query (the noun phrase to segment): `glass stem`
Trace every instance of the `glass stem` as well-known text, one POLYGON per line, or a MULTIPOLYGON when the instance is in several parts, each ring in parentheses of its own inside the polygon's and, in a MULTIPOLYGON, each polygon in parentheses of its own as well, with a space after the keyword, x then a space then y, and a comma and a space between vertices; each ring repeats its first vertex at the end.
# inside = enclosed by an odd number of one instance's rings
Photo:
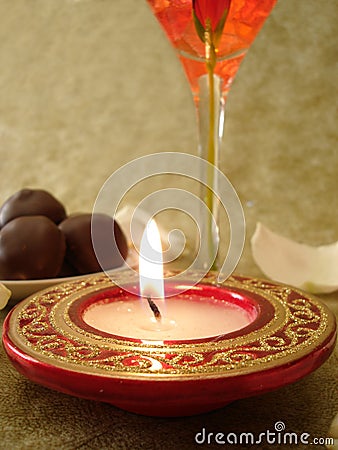
POLYGON ((198 123, 199 139, 199 156, 210 163, 206 170, 202 169, 205 173, 201 173, 201 179, 205 181, 205 185, 201 184, 200 198, 208 208, 201 206, 200 211, 199 223, 200 229, 200 243, 199 254, 196 261, 197 267, 205 269, 209 267, 213 270, 219 269, 217 262, 217 255, 219 243, 219 201, 212 191, 217 192, 217 173, 215 169, 219 167, 219 151, 224 125, 224 99, 222 95, 222 82, 221 78, 214 74, 213 65, 207 63, 208 73, 199 78, 199 94, 196 99, 196 106, 198 123))

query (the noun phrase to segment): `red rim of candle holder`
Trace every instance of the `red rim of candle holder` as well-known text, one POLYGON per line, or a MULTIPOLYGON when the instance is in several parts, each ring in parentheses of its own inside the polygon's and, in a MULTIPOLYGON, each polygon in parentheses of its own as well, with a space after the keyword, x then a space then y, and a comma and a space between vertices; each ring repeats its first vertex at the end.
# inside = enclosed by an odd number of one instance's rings
MULTIPOLYGON (((242 328, 226 334, 227 339, 233 338, 256 330, 267 324, 273 318, 274 312, 273 306, 265 299, 253 293, 250 298, 243 292, 239 289, 235 290, 222 286, 222 298, 218 298, 220 290, 219 286, 207 284, 192 286, 187 283, 180 283, 179 292, 185 287, 185 293, 186 301, 188 301, 191 294, 195 297, 200 294, 206 299, 211 299, 216 298, 222 300, 226 303, 230 303, 246 311, 246 312, 251 319, 249 324, 242 328)), ((125 292, 121 292, 120 287, 115 286, 108 289, 104 289, 96 293, 81 297, 71 303, 68 309, 67 314, 72 322, 80 329, 106 338, 111 338, 125 340, 131 343, 139 344, 143 341, 140 339, 116 335, 97 329, 86 323, 83 317, 85 313, 92 305, 100 303, 109 303, 114 301, 118 298, 119 301, 129 301, 138 300, 140 296, 130 293, 136 290, 129 285, 125 292)), ((190 345, 201 343, 211 342, 215 340, 215 336, 205 338, 165 340, 163 341, 165 345, 185 344, 188 340, 190 345)), ((175 295, 175 286, 170 283, 166 283, 166 292, 175 295)))
POLYGON ((217 274, 211 272, 195 287, 186 282, 187 287, 195 292, 202 291, 204 296, 221 295, 224 301, 235 303, 256 316, 250 324, 243 328, 227 334, 210 338, 181 341, 144 341, 112 335, 89 326, 83 320, 83 312, 93 303, 122 294, 120 289, 104 274, 51 287, 29 297, 16 306, 9 314, 4 322, 3 343, 7 354, 15 368, 32 381, 64 393, 98 401, 104 401, 131 412, 154 416, 185 416, 210 411, 224 406, 234 400, 267 392, 299 380, 320 366, 330 355, 334 347, 336 336, 335 318, 328 308, 316 298, 294 288, 268 281, 248 277, 232 276, 221 284, 217 285, 217 274))

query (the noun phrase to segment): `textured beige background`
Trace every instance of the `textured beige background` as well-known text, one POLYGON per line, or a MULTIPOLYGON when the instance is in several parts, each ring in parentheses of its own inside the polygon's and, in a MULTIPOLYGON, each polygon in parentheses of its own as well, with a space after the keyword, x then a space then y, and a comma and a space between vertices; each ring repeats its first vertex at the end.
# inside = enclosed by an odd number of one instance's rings
MULTIPOLYGON (((39 187, 49 190, 66 203, 68 211, 90 210, 101 185, 114 170, 136 157, 159 151, 178 151, 196 154, 196 129, 193 105, 184 76, 173 52, 143 0, 0 0, 0 203, 21 187, 39 187)), ((326 244, 338 239, 337 218, 337 181, 338 177, 336 109, 337 49, 337 3, 329 0, 280 0, 242 65, 228 100, 225 135, 220 165, 238 191, 245 210, 249 239, 258 220, 289 237, 310 244, 326 244)), ((32 385, 13 370, 2 352, 0 371, 0 445, 1 449, 45 448, 146 449, 194 448, 194 435, 204 426, 213 431, 263 431, 282 419, 290 431, 308 432, 315 436, 325 436, 336 409, 337 397, 337 359, 333 358, 315 373, 294 385, 256 399, 243 400, 215 413, 187 419, 158 420, 130 415, 109 406, 72 398, 32 385)), ((248 244, 237 271, 251 275, 260 275, 258 268, 254 266, 248 244)), ((322 298, 337 310, 338 297, 334 294, 322 298)))

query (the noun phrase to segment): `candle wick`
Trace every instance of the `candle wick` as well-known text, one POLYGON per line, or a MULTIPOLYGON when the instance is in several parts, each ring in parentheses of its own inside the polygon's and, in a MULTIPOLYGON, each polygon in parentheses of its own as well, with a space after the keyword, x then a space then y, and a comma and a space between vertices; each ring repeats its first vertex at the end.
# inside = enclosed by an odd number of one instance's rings
POLYGON ((159 309, 155 303, 151 298, 150 296, 147 296, 147 300, 150 308, 152 311, 154 315, 154 316, 158 322, 161 321, 161 314, 159 309))

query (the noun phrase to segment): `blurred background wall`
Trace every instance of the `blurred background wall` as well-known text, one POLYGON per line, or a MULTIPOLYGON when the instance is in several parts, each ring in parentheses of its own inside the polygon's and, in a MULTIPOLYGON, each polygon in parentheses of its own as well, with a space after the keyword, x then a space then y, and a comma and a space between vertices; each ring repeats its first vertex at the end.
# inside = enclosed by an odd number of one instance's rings
MULTIPOLYGON (((185 77, 176 57, 144 0, 0 0, 0 203, 21 187, 37 187, 49 190, 65 203, 69 212, 90 210, 101 186, 113 171, 134 158, 155 152, 177 151, 195 154, 197 145, 194 107, 185 77)), ((337 218, 337 181, 338 177, 336 108, 337 50, 337 2, 324 0, 280 0, 242 64, 228 99, 225 132, 221 156, 221 167, 240 195, 246 215, 248 238, 252 235, 256 221, 262 221, 276 231, 300 241, 315 245, 328 243, 338 239, 337 218)), ((248 255, 240 265, 239 270, 254 272, 248 255)))

